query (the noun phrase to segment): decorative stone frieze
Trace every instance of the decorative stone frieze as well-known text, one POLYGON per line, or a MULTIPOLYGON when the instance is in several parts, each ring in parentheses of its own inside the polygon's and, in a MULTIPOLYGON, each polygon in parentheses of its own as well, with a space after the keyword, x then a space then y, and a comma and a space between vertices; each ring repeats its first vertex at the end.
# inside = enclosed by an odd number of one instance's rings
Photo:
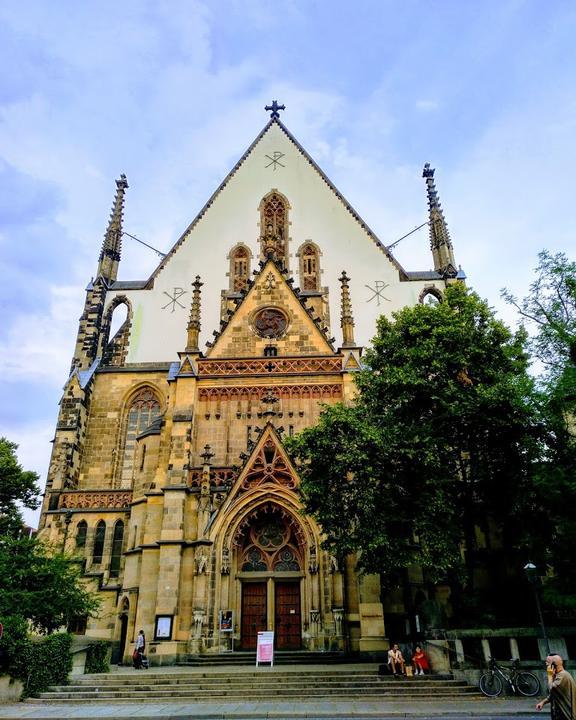
POLYGON ((129 508, 132 501, 132 492, 123 490, 100 491, 99 492, 77 491, 65 492, 60 495, 58 509, 120 509, 129 508))

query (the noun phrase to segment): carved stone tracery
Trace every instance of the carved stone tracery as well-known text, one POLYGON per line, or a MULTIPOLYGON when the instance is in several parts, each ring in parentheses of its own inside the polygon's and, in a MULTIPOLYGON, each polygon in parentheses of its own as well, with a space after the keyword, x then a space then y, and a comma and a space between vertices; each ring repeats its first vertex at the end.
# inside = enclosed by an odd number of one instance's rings
POLYGON ((296 479, 293 475, 278 447, 270 438, 264 444, 244 478, 242 482, 240 490, 245 491, 267 484, 271 484, 280 485, 289 489, 294 489, 297 484, 296 479))
POLYGON ((132 491, 112 491, 91 492, 77 491, 63 493, 60 495, 58 509, 120 509, 129 508, 132 501, 132 491))
POLYGON ((260 337, 267 338, 279 338, 284 335, 288 326, 288 320, 286 314, 278 308, 272 307, 261 308, 254 316, 253 321, 253 326, 256 332, 260 337))
POLYGON ((285 374, 292 373, 296 374, 309 373, 339 373, 341 369, 342 357, 298 358, 283 358, 274 358, 273 368, 269 367, 270 361, 263 359, 229 360, 219 360, 203 359, 198 361, 198 375, 203 376, 230 376, 277 373, 285 374))
POLYGON ((234 546, 240 551, 239 568, 242 572, 293 572, 301 571, 303 567, 303 551, 305 544, 302 529, 289 512, 271 503, 267 503, 250 513, 243 521, 234 538, 234 546))
MULTIPOLYGON (((310 399, 338 399, 342 397, 342 386, 338 384, 327 384, 288 385, 282 386, 274 386, 274 391, 280 399, 295 399, 299 400, 310 399)), ((269 386, 253 386, 221 387, 201 387, 198 392, 199 401, 222 400, 235 400, 250 399, 260 402, 262 398, 269 390, 269 386)))

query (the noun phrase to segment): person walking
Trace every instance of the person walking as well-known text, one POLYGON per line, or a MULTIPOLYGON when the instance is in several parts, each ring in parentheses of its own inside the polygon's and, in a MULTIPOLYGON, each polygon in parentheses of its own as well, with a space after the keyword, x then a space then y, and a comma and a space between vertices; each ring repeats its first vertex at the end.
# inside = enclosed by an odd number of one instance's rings
POLYGON ((133 657, 133 663, 135 669, 142 669, 143 665, 143 657, 145 653, 146 641, 144 632, 141 628, 137 637, 133 657))
POLYGON ((548 676, 549 695, 536 705, 536 710, 542 710, 545 704, 551 703, 551 714, 552 720, 576 720, 576 682, 568 672, 564 668, 563 658, 559 655, 555 654, 547 657, 546 661, 548 676))

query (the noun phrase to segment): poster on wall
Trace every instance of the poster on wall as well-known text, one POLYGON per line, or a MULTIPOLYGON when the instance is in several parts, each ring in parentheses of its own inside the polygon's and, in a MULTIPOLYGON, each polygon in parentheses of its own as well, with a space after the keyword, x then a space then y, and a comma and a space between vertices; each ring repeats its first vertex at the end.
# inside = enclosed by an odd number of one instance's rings
POLYGON ((172 633, 172 628, 173 616, 163 615, 157 615, 156 618, 154 638, 156 640, 170 640, 172 633))
POLYGON ((234 624, 234 614, 233 610, 221 610, 219 614, 219 629, 221 633, 229 632, 233 632, 234 624))
POLYGON ((257 639, 256 666, 258 666, 260 662, 269 662, 271 666, 273 666, 274 646, 274 631, 263 631, 258 632, 257 639))

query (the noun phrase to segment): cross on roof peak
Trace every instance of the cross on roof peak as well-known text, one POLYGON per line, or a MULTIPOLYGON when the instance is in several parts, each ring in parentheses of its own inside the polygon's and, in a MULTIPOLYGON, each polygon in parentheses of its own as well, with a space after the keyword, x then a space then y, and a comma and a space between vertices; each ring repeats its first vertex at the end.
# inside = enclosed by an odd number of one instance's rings
POLYGON ((277 101, 278 100, 274 100, 271 105, 264 106, 266 111, 271 111, 270 117, 273 119, 279 119, 279 110, 285 110, 285 104, 279 105, 277 101))

